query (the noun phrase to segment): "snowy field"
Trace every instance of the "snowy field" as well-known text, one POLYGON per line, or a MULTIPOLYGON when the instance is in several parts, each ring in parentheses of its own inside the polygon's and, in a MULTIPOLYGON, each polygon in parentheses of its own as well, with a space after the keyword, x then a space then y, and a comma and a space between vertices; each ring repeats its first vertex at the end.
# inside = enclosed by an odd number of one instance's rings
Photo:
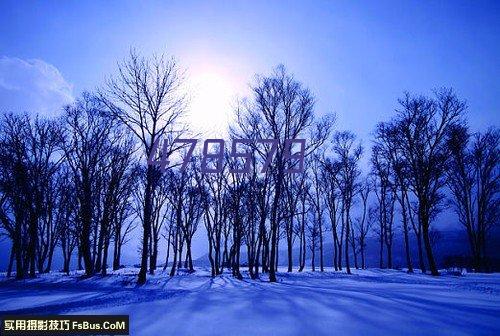
POLYGON ((193 274, 184 274, 171 278, 161 272, 149 279, 147 284, 139 288, 135 286, 137 269, 125 268, 108 276, 83 279, 78 273, 67 276, 55 273, 24 281, 16 281, 0 276, 0 314, 130 314, 131 335, 438 335, 500 335, 500 274, 469 274, 462 276, 445 275, 438 277, 416 274, 409 275, 401 271, 371 269, 357 272, 351 276, 338 272, 279 273, 279 284, 245 278, 241 282, 226 274, 212 279, 206 270, 199 269, 193 274))

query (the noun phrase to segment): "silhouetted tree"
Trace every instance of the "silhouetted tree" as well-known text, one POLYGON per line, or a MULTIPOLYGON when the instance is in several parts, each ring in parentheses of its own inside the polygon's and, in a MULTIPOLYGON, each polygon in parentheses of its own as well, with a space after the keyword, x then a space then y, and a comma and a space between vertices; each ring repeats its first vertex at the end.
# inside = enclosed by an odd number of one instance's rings
POLYGON ((459 125, 450 132, 448 143, 451 155, 447 171, 448 175, 448 184, 453 196, 451 202, 461 224, 465 227, 472 255, 473 267, 477 272, 487 270, 487 263, 486 246, 488 233, 492 227, 498 225, 500 212, 500 200, 499 196, 500 188, 500 157, 499 152, 500 132, 496 129, 491 129, 482 134, 478 133, 471 136, 468 131, 467 127, 459 125))
POLYGON ((441 210, 440 205, 442 204, 443 196, 442 190, 445 183, 446 168, 450 157, 449 149, 446 145, 447 136, 452 128, 459 122, 466 107, 466 103, 458 99, 452 90, 444 89, 435 92, 435 98, 429 98, 421 96, 417 97, 407 94, 399 100, 400 108, 394 122, 397 129, 395 140, 398 145, 402 155, 408 166, 409 186, 416 198, 417 204, 417 216, 422 229, 422 234, 430 269, 433 276, 438 274, 429 237, 429 232, 431 221, 441 210))
POLYGON ((325 188, 325 199, 330 221, 333 241, 333 263, 335 271, 342 270, 342 260, 341 262, 342 251, 343 225, 339 227, 341 213, 342 201, 339 188, 339 177, 340 165, 338 161, 332 160, 327 157, 322 167, 324 171, 323 175, 325 188), (339 228, 341 228, 341 234, 338 233, 339 228))
MULTIPOLYGON (((378 123, 375 134, 376 148, 376 152, 389 164, 391 182, 391 186, 394 190, 394 194, 400 206, 406 259, 407 268, 409 273, 413 273, 413 267, 411 259, 409 237, 410 217, 413 216, 411 207, 408 203, 408 190, 409 178, 408 174, 409 170, 407 165, 399 148, 396 137, 398 131, 395 125, 388 123, 378 123)), ((421 234, 421 230, 416 231, 419 249, 419 256, 422 256, 421 234)), ((420 262, 422 265, 423 261, 421 258, 420 262)))
POLYGON ((55 178, 60 160, 58 156, 58 149, 61 142, 61 133, 59 124, 52 120, 47 120, 36 117, 32 119, 26 115, 17 115, 10 114, 4 115, 0 128, 0 189, 2 203, 0 209, 0 217, 1 223, 8 236, 12 241, 11 261, 16 260, 16 278, 21 279, 28 273, 30 277, 35 277, 36 271, 41 272, 50 269, 53 253, 58 237, 58 228, 54 219, 55 210, 54 205, 55 194, 53 188, 55 178))
MULTIPOLYGON (((291 150, 286 144, 286 139, 301 139, 309 132, 317 131, 310 137, 309 142, 303 150, 305 156, 309 155, 312 151, 320 146, 325 141, 331 127, 331 119, 325 120, 314 126, 314 99, 311 92, 286 71, 285 66, 278 66, 270 76, 258 76, 252 88, 252 100, 246 100, 237 108, 237 126, 233 132, 238 138, 255 139, 274 139, 278 141, 276 152, 267 173, 272 175, 274 184, 274 191, 270 211, 270 247, 269 278, 271 282, 277 281, 275 272, 278 240, 280 204, 282 198, 285 179, 285 170, 296 163, 286 159, 286 152, 291 150)), ((264 151, 262 146, 255 149, 265 163, 269 151, 264 151)))
MULTIPOLYGON (((161 56, 150 59, 139 56, 135 51, 131 51, 129 58, 118 66, 118 76, 109 79, 106 86, 100 93, 100 99, 106 107, 109 114, 118 120, 130 130, 139 141, 142 147, 144 157, 150 158, 153 145, 159 138, 170 142, 184 132, 179 126, 180 119, 185 110, 186 96, 182 90, 183 80, 183 74, 175 60, 161 56)), ((138 284, 144 284, 146 280, 153 216, 153 196, 160 174, 156 173, 159 168, 153 165, 148 165, 146 169, 146 180, 144 192, 144 201, 142 221, 143 230, 141 266, 138 278, 138 284)))
POLYGON ((374 184, 374 191, 377 199, 378 221, 379 224, 378 231, 380 247, 379 254, 379 267, 383 268, 383 251, 385 246, 387 254, 387 267, 392 269, 392 248, 394 232, 393 224, 394 220, 395 191, 393 182, 391 179, 391 168, 389 160, 388 160, 382 147, 375 145, 372 149, 372 172, 374 184))
POLYGON ((366 250, 366 238, 370 230, 373 223, 369 216, 370 216, 368 206, 368 198, 371 191, 371 183, 366 178, 360 186, 359 191, 359 195, 361 199, 362 209, 360 217, 356 219, 355 225, 356 227, 358 244, 361 256, 361 268, 364 269, 366 268, 365 256, 366 250))
POLYGON ((323 196, 325 192, 324 180, 322 174, 321 158, 314 154, 310 163, 310 187, 308 190, 308 197, 311 210, 315 214, 313 215, 314 221, 314 234, 318 235, 320 266, 320 271, 324 272, 323 247, 323 234, 324 230, 323 225, 323 221, 325 206, 325 200, 323 196))
POLYGON ((63 146, 66 161, 71 170, 76 192, 78 215, 76 222, 77 228, 79 251, 83 259, 86 275, 93 275, 95 267, 95 256, 97 240, 98 224, 100 219, 101 181, 106 168, 106 163, 113 148, 113 144, 110 137, 113 128, 112 121, 104 117, 102 110, 103 106, 91 94, 84 94, 82 98, 73 105, 65 107, 64 123, 65 139, 63 146))
POLYGON ((362 146, 357 142, 354 134, 347 131, 337 132, 334 137, 333 148, 334 153, 338 162, 339 168, 338 178, 339 188, 342 200, 342 220, 345 230, 345 242, 344 249, 347 274, 351 274, 349 259, 349 247, 351 228, 351 209, 354 196, 357 192, 359 186, 358 179, 360 174, 359 163, 363 150, 362 146))

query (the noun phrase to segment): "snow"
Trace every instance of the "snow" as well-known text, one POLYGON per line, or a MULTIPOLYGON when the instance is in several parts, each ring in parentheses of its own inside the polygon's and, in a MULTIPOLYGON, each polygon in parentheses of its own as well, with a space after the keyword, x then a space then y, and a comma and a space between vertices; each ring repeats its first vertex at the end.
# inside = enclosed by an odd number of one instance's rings
POLYGON ((160 271, 154 276, 150 276, 146 285, 138 288, 135 284, 137 268, 125 268, 104 277, 83 278, 77 271, 69 276, 58 273, 45 274, 35 279, 16 281, 0 275, 0 314, 130 314, 131 335, 331 335, 335 334, 348 335, 500 335, 500 274, 469 274, 458 276, 447 274, 437 277, 421 274, 408 274, 402 271, 373 269, 365 270, 353 270, 353 275, 333 271, 319 272, 287 273, 282 270, 278 275, 279 283, 269 283, 265 277, 260 280, 251 280, 245 272, 242 282, 227 274, 212 278, 207 269, 199 269, 193 274, 183 273, 172 278, 160 271))

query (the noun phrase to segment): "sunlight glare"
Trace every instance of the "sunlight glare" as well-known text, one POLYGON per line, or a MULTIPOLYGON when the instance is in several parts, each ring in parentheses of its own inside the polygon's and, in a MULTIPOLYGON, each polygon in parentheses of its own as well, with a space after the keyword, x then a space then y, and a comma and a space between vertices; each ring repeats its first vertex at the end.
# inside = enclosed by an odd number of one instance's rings
POLYGON ((235 89, 229 78, 222 73, 210 70, 206 70, 192 74, 191 80, 192 86, 191 100, 189 112, 189 119, 194 131, 202 133, 205 136, 217 136, 224 135, 227 131, 227 126, 231 109, 231 104, 235 95, 235 89))

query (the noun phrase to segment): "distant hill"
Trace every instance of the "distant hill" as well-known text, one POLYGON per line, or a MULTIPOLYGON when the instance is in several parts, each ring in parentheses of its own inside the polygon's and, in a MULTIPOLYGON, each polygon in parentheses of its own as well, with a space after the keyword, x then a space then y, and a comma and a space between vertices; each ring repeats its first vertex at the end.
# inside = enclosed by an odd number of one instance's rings
MULTIPOLYGON (((435 259, 439 268, 446 267, 445 262, 448 257, 457 256, 468 258, 470 254, 467 238, 464 232, 457 230, 450 230, 448 231, 440 231, 440 238, 438 238, 433 249, 435 259)), ((396 268, 402 268, 406 267, 406 261, 403 240, 400 234, 395 237, 393 245, 393 266, 396 268)), ((368 267, 379 267, 379 243, 376 237, 370 237, 367 242, 366 261, 368 267)), ((495 269, 500 271, 500 230, 496 230, 496 232, 492 232, 488 248, 489 255, 495 260, 495 269)), ((333 266, 333 244, 331 238, 327 237, 324 246, 323 258, 325 266, 333 266)), ((417 245, 413 232, 410 237, 412 247, 411 252, 413 266, 418 268, 418 252, 417 245)), ((283 239, 279 245, 280 250, 278 260, 279 265, 284 266, 288 264, 287 253, 285 248, 283 239)), ((207 253, 205 255, 195 260, 194 263, 199 266, 210 266, 207 253)), ((293 263, 294 267, 298 265, 299 249, 297 246, 293 251, 293 263)), ((242 263, 247 261, 246 249, 242 247, 241 258, 242 263)), ((310 267, 311 253, 309 249, 306 256, 307 267, 310 267)), ((315 264, 319 267, 319 251, 317 251, 315 264)), ((354 261, 351 254, 352 265, 354 265, 354 261)), ((386 257, 385 250, 384 251, 384 258, 386 257)), ((359 256, 359 262, 361 265, 361 260, 359 256)))
MULTIPOLYGON (((445 258, 451 256, 469 257, 470 253, 467 238, 463 231, 455 230, 448 231, 440 231, 441 237, 436 244, 435 248, 433 249, 438 267, 442 268, 445 267, 445 258)), ((491 233, 491 237, 489 241, 488 250, 489 255, 495 260, 495 269, 500 272, 500 228, 491 233)), ((378 253, 379 243, 375 237, 370 237, 367 242, 367 249, 366 258, 368 267, 379 267, 378 253)), ((394 242, 393 251, 393 263, 394 267, 399 268, 406 267, 403 242, 400 234, 398 234, 394 242)), ((6 239, 0 241, 0 271, 5 271, 8 265, 10 248, 10 241, 6 239)), ((325 266, 333 266, 333 245, 331 241, 331 237, 327 231, 326 241, 324 245, 324 262, 325 266)), ((123 263, 132 265, 138 261, 138 251, 131 245, 123 250, 123 263)), ((285 247, 285 240, 280 241, 280 251, 278 259, 280 265, 287 265, 287 253, 285 247)), ((411 233, 412 259, 414 267, 418 267, 418 254, 416 242, 414 238, 414 234, 411 233)), ((200 266, 210 266, 207 253, 194 261, 195 265, 200 266)), ((62 266, 62 258, 59 250, 54 256, 53 269, 60 269, 62 266)), ((298 266, 298 258, 299 250, 298 247, 293 250, 293 262, 294 266, 298 266)), ((247 259, 245 246, 241 251, 241 261, 245 263, 247 259)), ((307 266, 310 267, 311 252, 307 250, 307 266)), ((76 258, 74 257, 72 261, 72 267, 76 267, 76 258)), ((316 257, 316 265, 319 265, 319 252, 316 257)), ((161 265, 163 260, 159 260, 161 265)))

